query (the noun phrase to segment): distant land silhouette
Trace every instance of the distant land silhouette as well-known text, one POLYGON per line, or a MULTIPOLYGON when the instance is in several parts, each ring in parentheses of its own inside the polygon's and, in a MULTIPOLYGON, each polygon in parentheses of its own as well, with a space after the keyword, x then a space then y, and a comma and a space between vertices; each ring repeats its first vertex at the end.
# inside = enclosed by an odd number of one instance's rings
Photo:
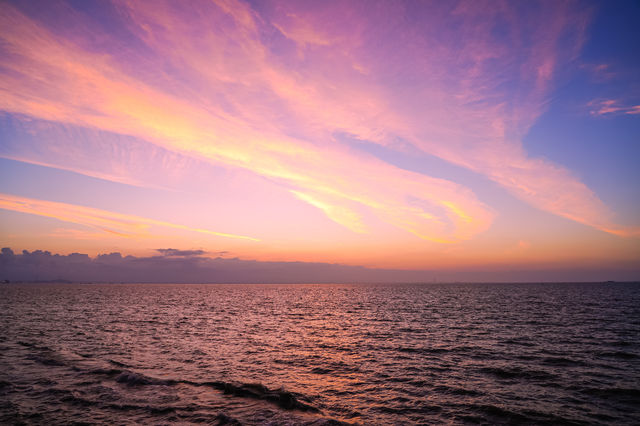
POLYGON ((479 282, 611 281, 632 281, 640 279, 640 268, 627 266, 616 269, 607 268, 543 269, 488 268, 449 270, 409 270, 379 269, 330 263, 257 261, 223 257, 226 253, 210 253, 200 250, 157 249, 158 255, 146 257, 124 256, 120 253, 102 254, 92 258, 86 254, 72 253, 67 255, 53 254, 48 251, 36 250, 31 252, 24 250, 18 254, 9 248, 2 248, 0 255, 0 281, 122 282, 191 283, 324 283, 347 282, 452 282, 456 281, 479 282))

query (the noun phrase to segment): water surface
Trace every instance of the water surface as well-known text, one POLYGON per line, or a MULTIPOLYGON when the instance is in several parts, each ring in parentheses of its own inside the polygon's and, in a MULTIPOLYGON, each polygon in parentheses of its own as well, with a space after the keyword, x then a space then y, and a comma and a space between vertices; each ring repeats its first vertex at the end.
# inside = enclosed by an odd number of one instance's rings
POLYGON ((72 422, 112 424, 167 423, 171 422, 229 424, 335 424, 339 422, 362 424, 467 423, 631 424, 640 422, 640 284, 603 283, 595 284, 322 285, 275 285, 13 284, 0 286, 0 423, 65 424, 72 422))

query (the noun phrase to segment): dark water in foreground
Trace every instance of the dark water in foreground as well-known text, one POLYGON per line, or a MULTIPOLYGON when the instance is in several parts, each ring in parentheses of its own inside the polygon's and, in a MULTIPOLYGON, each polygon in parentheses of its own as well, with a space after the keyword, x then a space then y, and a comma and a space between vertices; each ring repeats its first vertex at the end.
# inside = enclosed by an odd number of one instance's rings
POLYGON ((369 424, 452 423, 640 424, 640 284, 346 285, 0 285, 0 423, 65 424, 76 422, 115 424, 163 423, 264 424, 334 424, 338 422, 369 424))

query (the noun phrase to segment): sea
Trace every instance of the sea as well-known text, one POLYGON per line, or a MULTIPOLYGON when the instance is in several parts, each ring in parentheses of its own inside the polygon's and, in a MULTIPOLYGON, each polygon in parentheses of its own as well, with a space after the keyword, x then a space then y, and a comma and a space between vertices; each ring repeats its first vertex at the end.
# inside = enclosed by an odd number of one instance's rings
POLYGON ((477 284, 247 284, 86 284, 40 283, 0 284, 0 424, 207 424, 324 425, 357 424, 375 425, 412 424, 640 424, 640 283, 601 283, 477 284))

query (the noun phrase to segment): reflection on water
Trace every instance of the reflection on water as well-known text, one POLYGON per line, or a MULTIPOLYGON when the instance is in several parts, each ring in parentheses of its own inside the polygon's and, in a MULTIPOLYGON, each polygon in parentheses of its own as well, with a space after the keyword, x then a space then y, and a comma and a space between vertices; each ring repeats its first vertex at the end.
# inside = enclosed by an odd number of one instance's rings
POLYGON ((66 423, 72 421, 98 423, 148 423, 185 422, 298 424, 455 422, 508 423, 634 423, 640 418, 640 284, 365 285, 89 285, 18 284, 0 286, 0 423, 66 423))

